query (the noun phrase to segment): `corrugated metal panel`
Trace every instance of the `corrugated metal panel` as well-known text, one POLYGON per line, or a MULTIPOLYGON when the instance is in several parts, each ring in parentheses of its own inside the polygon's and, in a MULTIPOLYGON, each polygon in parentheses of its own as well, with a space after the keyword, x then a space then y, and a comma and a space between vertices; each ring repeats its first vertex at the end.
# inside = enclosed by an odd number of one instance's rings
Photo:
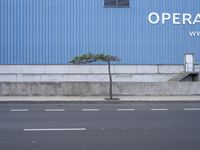
POLYGON ((195 53, 197 61, 200 61, 200 37, 190 37, 187 32, 190 30, 200 31, 200 25, 172 25, 168 24, 164 25, 150 25, 147 20, 148 14, 153 11, 160 12, 188 12, 194 14, 200 12, 200 1, 196 0, 131 0, 131 4, 130 8, 103 8, 103 0, 0 0, 0 64, 66 64, 73 57, 80 54, 89 52, 94 53, 102 52, 119 56, 122 64, 183 64, 183 53, 190 52, 195 53))

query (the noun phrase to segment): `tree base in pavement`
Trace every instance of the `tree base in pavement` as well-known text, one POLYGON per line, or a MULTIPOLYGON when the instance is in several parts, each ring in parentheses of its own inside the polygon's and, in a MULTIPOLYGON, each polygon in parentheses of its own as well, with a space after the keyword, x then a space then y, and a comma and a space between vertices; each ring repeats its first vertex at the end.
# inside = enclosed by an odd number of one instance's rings
POLYGON ((121 100, 119 98, 115 98, 109 99, 111 98, 105 98, 105 100, 121 100))

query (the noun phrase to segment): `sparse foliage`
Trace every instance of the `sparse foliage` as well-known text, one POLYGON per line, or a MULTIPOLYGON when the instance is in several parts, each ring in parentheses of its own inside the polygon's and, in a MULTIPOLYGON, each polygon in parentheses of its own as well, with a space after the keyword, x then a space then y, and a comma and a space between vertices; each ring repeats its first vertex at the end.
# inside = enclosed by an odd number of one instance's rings
POLYGON ((112 87, 112 81, 111 66, 111 62, 117 61, 121 61, 120 60, 117 56, 107 55, 102 53, 98 54, 93 54, 87 53, 89 54, 85 54, 78 56, 77 56, 70 61, 70 63, 75 64, 86 64, 96 62, 103 62, 107 63, 108 67, 109 81, 110 85, 109 92, 109 100, 113 100, 112 87))
POLYGON ((115 56, 108 55, 102 54, 93 54, 87 53, 89 54, 85 54, 78 56, 77 56, 73 59, 70 61, 70 63, 75 64, 84 64, 91 63, 99 61, 100 62, 108 62, 115 61, 119 61, 119 58, 115 56))

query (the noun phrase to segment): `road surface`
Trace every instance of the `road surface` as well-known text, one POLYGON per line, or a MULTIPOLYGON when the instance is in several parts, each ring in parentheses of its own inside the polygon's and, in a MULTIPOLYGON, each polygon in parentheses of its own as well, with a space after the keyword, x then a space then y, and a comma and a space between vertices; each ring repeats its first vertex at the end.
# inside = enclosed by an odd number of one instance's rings
POLYGON ((22 104, 0 104, 0 150, 200 150, 200 103, 138 103, 116 104, 69 104, 65 103, 43 104, 22 104))

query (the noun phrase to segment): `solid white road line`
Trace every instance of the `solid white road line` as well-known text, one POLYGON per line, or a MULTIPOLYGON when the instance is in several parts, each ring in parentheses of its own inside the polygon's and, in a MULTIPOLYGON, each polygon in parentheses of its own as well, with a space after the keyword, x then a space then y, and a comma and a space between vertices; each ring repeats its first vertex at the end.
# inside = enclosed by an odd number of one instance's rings
POLYGON ((117 111, 135 111, 135 109, 117 109, 117 111))
POLYGON ((29 110, 27 109, 12 109, 9 111, 14 112, 27 112, 29 110))
POLYGON ((24 129, 24 131, 84 131, 87 129, 85 128, 48 128, 44 129, 24 129))
POLYGON ((153 111, 167 111, 169 109, 165 108, 153 108, 149 110, 153 111))
POLYGON ((82 111, 99 111, 101 109, 82 109, 82 111))
POLYGON ((200 111, 200 108, 184 108, 184 110, 189 111, 200 111))
POLYGON ((45 109, 46 112, 52 112, 50 111, 54 112, 58 112, 65 111, 65 109, 45 109))

